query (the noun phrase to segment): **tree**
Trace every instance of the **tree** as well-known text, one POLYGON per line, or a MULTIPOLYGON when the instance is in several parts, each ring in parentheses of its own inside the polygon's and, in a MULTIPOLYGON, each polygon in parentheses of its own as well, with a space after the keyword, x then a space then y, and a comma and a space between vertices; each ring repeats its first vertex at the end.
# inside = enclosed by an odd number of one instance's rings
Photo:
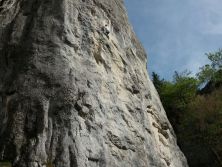
POLYGON ((179 73, 178 71, 176 71, 174 72, 173 79, 174 84, 175 83, 181 81, 179 80, 184 80, 186 78, 190 78, 191 72, 189 70, 185 70, 179 73))
POLYGON ((195 98, 197 86, 197 80, 191 76, 189 75, 192 74, 188 71, 186 70, 180 73, 178 72, 175 72, 173 81, 165 81, 164 79, 160 79, 159 75, 155 73, 152 74, 153 82, 157 89, 164 107, 169 118, 176 131, 178 123, 179 125, 180 119, 186 110, 187 107, 190 101, 191 101, 195 98))
POLYGON ((152 73, 152 80, 154 85, 157 90, 157 91, 160 95, 161 91, 161 89, 164 83, 164 79, 160 79, 160 77, 157 73, 153 72, 152 73))
POLYGON ((219 164, 222 165, 222 146, 221 142, 222 138, 222 67, 222 50, 220 49, 216 52, 206 54, 210 62, 211 63, 207 64, 200 68, 200 72, 193 78, 190 71, 186 70, 180 73, 176 71, 173 76, 173 81, 167 81, 161 78, 155 73, 152 74, 154 84, 158 90, 162 102, 168 117, 173 126, 178 138, 178 142, 186 155, 190 164, 196 167, 197 165, 210 166, 205 162, 205 157, 211 156, 211 162, 215 167, 219 164), (199 91, 201 83, 203 88, 199 91))
POLYGON ((200 84, 205 84, 212 80, 215 80, 215 74, 216 72, 214 68, 212 68, 212 66, 208 64, 200 68, 200 72, 196 74, 198 75, 197 76, 199 80, 200 84))
MULTIPOLYGON (((186 70, 180 73, 176 72, 175 71, 173 83, 171 90, 172 88, 173 90, 169 91, 175 95, 170 95, 173 96, 174 104, 174 105, 178 110, 182 110, 186 108, 187 104, 194 98, 196 94, 197 84, 197 80, 193 77, 190 74, 192 73, 186 70)), ((165 90, 166 92, 168 91, 166 90, 165 90)))
POLYGON ((219 49, 219 50, 213 53, 208 53, 206 54, 208 58, 211 62, 212 69, 213 68, 217 70, 222 68, 222 49, 219 49))
POLYGON ((219 49, 219 50, 213 53, 207 53, 206 55, 210 61, 210 64, 204 65, 204 66, 200 68, 200 72, 196 74, 199 80, 199 85, 208 84, 206 83, 212 82, 214 84, 218 84, 216 83, 222 82, 222 49, 219 49))

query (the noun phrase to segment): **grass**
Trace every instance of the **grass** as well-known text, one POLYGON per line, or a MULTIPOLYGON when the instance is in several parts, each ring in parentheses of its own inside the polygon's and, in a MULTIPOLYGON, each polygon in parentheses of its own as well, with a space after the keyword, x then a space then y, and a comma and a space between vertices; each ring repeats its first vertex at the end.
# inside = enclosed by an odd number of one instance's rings
POLYGON ((0 162, 0 167, 12 167, 12 164, 9 162, 0 162))

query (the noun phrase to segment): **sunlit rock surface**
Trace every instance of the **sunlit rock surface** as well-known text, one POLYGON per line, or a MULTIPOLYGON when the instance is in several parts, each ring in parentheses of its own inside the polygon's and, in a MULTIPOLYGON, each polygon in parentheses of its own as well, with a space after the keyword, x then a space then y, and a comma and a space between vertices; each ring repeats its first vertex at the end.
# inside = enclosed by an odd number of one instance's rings
POLYGON ((155 167, 187 167, 186 159, 177 146, 176 138, 155 89, 148 76, 146 66, 146 55, 143 48, 137 39, 129 24, 125 8, 122 0, 0 0, 0 159, 4 161, 11 161, 14 167, 155 167))

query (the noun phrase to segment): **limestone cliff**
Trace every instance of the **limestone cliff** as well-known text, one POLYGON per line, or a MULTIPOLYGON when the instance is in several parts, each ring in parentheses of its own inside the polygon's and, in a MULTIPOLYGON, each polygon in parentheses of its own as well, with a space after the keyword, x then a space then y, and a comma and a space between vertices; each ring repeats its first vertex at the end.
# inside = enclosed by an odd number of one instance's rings
POLYGON ((146 66, 146 55, 143 48, 136 38, 128 21, 127 15, 122 0, 0 0, 0 159, 4 161, 11 161, 14 167, 116 167, 187 167, 186 160, 177 145, 175 136, 155 89, 148 76, 146 66))

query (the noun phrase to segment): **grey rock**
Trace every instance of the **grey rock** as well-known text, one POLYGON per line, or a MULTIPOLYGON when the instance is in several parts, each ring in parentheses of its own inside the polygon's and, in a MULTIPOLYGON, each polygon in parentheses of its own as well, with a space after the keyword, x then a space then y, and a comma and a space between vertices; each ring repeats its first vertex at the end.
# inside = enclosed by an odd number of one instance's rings
POLYGON ((0 0, 0 160, 12 162, 13 167, 43 167, 47 166, 60 167, 151 167, 187 167, 186 159, 178 147, 173 130, 167 118, 156 91, 148 76, 146 67, 147 61, 145 52, 128 22, 126 11, 122 0, 0 0), (103 26, 109 22, 109 33, 104 33, 103 26))

